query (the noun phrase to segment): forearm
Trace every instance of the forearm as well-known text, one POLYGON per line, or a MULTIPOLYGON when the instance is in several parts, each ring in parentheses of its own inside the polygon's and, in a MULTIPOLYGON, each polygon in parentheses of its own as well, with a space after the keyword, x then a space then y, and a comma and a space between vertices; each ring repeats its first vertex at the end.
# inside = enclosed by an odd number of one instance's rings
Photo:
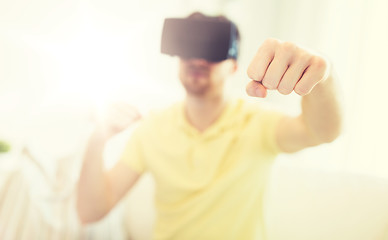
POLYGON ((105 144, 105 139, 95 133, 90 139, 84 156, 84 160, 79 180, 78 187, 77 209, 80 220, 85 223, 99 220, 110 210, 112 201, 108 198, 111 197, 109 183, 104 172, 103 163, 103 151, 105 144))
POLYGON ((302 98, 302 113, 300 117, 311 135, 317 140, 317 143, 328 142, 332 141, 340 134, 342 122, 341 115, 341 111, 336 87, 335 78, 332 74, 324 81, 320 82, 312 89, 311 93, 302 98))

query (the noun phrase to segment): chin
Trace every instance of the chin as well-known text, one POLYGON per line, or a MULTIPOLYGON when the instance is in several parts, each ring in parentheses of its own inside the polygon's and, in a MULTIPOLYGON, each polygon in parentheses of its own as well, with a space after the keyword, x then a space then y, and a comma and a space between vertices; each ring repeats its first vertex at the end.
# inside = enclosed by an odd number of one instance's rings
POLYGON ((207 89, 197 88, 187 87, 185 88, 187 93, 187 94, 195 96, 201 96, 205 95, 207 91, 205 90, 207 89))
POLYGON ((206 86, 196 86, 185 84, 184 87, 187 93, 187 94, 195 96, 201 96, 206 95, 206 94, 208 91, 208 87, 206 86))
POLYGON ((184 77, 186 78, 181 78, 181 82, 187 93, 191 95, 200 96, 205 95, 208 91, 210 87, 209 80, 208 78, 204 77, 199 77, 189 76, 184 77))

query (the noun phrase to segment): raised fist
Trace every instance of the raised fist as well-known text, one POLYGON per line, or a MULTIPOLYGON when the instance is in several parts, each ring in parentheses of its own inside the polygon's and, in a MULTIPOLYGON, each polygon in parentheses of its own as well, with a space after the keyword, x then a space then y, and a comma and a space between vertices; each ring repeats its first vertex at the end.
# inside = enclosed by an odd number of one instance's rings
POLYGON ((293 91, 302 96, 309 94, 315 85, 327 79, 330 73, 330 66, 327 60, 321 56, 312 53, 289 42, 283 42, 276 39, 267 39, 259 48, 256 54, 250 64, 247 71, 248 77, 253 80, 247 86, 246 90, 248 95, 256 97, 265 97, 268 90, 276 90, 281 93, 287 95, 293 91))
POLYGON ((116 103, 108 106, 104 113, 100 113, 96 120, 97 120, 96 133, 103 137, 107 139, 113 136, 126 129, 141 118, 141 116, 137 109, 133 106, 126 103, 116 103))

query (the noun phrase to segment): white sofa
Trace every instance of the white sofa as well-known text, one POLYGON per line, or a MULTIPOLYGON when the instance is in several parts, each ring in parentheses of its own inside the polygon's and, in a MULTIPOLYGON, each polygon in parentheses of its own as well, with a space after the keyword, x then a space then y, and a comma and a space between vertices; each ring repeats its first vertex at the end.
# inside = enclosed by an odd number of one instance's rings
POLYGON ((340 171, 334 171, 305 168, 298 168, 290 166, 274 166, 267 198, 267 211, 266 215, 268 236, 270 240, 313 240, 379 240, 388 239, 388 180, 365 175, 340 171))
MULTIPOLYGON (((298 167, 291 165, 275 164, 268 187, 266 197, 265 212, 268 240, 388 240, 388 180, 370 176, 340 171, 333 171, 298 167)), ((99 223, 83 228, 78 222, 75 215, 74 205, 75 191, 64 198, 48 194, 47 186, 34 175, 30 165, 25 161, 21 166, 10 168, 0 167, 0 239, 8 240, 19 239, 118 239, 146 240, 151 238, 152 227, 155 219, 155 213, 153 205, 154 183, 151 176, 147 174, 142 177, 139 182, 114 210, 111 214, 99 223), (31 177, 35 178, 32 185, 31 177)))
MULTIPOLYGON (((275 164, 271 176, 266 197, 265 212, 268 240, 388 240, 388 180, 370 176, 342 171, 333 171, 298 167, 291 165, 275 164)), ((146 174, 126 200, 126 225, 133 240, 144 240, 149 239, 154 219, 154 209, 151 201, 154 192, 152 178, 146 174)))

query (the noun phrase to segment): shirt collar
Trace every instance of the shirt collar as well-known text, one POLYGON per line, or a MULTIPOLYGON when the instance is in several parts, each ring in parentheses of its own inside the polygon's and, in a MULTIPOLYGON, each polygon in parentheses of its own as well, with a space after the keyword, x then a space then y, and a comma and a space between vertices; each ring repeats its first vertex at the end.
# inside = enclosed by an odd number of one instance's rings
POLYGON ((194 127, 189 123, 186 117, 184 109, 184 103, 180 102, 177 106, 177 114, 178 126, 187 134, 192 137, 210 138, 217 135, 228 127, 233 124, 236 117, 234 113, 239 102, 240 101, 228 101, 227 105, 217 120, 203 132, 200 132, 194 127))

